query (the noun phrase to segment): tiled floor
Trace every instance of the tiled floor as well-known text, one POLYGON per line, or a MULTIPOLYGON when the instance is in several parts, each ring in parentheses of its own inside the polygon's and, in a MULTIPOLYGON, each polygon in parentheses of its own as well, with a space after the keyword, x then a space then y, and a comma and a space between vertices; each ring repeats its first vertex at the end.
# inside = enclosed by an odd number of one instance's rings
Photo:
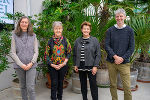
MULTIPOLYGON (((138 81, 138 90, 133 92, 132 91, 133 99, 134 100, 150 100, 150 83, 139 83, 138 81)), ((36 93, 37 97, 36 100, 50 100, 50 89, 47 89, 45 85, 45 81, 47 80, 43 79, 42 82, 42 83, 38 81, 37 80, 36 89, 36 93)), ((63 100, 82 100, 81 94, 77 94, 72 91, 71 82, 70 82, 69 86, 65 89, 64 90, 63 100)), ((109 90, 109 88, 99 88, 99 100, 111 100, 111 96, 109 90)), ((0 100, 13 100, 12 90, 13 89, 9 88, 7 89, 6 89, 0 92, 0 100)), ((118 96, 119 100, 123 100, 123 92, 119 90, 118 91, 118 96)), ((88 96, 89 100, 92 100, 91 95, 89 90, 88 96)))

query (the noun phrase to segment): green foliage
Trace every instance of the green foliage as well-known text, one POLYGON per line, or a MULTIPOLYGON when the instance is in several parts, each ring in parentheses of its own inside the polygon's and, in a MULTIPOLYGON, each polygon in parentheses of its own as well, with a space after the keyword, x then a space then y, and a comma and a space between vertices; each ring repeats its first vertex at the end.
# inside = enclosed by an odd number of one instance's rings
POLYGON ((150 0, 142 0, 144 1, 140 4, 145 6, 141 12, 142 13, 146 13, 150 14, 150 0))
POLYGON ((112 11, 111 13, 114 17, 114 12, 112 12, 118 9, 119 8, 123 8, 126 12, 127 16, 134 16, 134 10, 137 9, 138 9, 135 5, 135 3, 132 3, 128 1, 124 0, 123 2, 112 2, 115 4, 111 4, 111 2, 108 6, 111 11, 112 11))
MULTIPOLYGON (((46 6, 42 13, 37 16, 37 24, 36 22, 37 27, 34 28, 35 33, 37 34, 37 38, 38 38, 40 44, 39 51, 39 56, 38 61, 42 61, 45 65, 46 66, 47 66, 45 61, 44 56, 45 48, 50 37, 54 34, 52 28, 52 23, 55 21, 62 21, 63 25, 63 35, 68 38, 71 44, 72 48, 75 40, 75 39, 81 35, 80 30, 80 25, 83 21, 82 18, 84 19, 83 15, 81 14, 81 10, 79 10, 80 6, 79 4, 75 3, 70 3, 72 4, 67 3, 61 6, 60 7, 59 2, 51 1, 45 0, 43 3, 44 8, 46 6), (52 3, 49 3, 50 2, 52 3)), ((70 73, 72 68, 71 67, 73 64, 72 60, 71 60, 70 59, 69 64, 70 68, 68 73, 70 73)), ((47 72, 46 67, 41 67, 44 73, 47 72)), ((71 58, 72 59, 72 56, 71 58)), ((40 68, 39 69, 40 71, 40 68)))
POLYGON ((95 3, 98 4, 102 1, 104 0, 88 0, 90 3, 95 4, 95 3))
MULTIPOLYGON (((15 14, 11 14, 7 13, 6 16, 7 14, 8 18, 15 21, 15 23, 17 23, 19 19, 23 16, 24 16, 26 15, 21 12, 16 12, 15 14)), ((28 17, 33 25, 35 25, 33 24, 37 21, 35 20, 33 20, 31 16, 28 16, 28 17)), ((9 31, 13 30, 11 28, 11 30, 7 30, 9 31)), ((5 25, 8 26, 10 25, 5 25)), ((8 29, 8 27, 6 28, 8 29)))
POLYGON ((51 7, 52 3, 51 1, 53 0, 45 0, 44 2, 43 0, 43 5, 45 8, 45 9, 49 8, 50 5, 51 7))
POLYGON ((139 50, 141 50, 140 57, 140 59, 139 60, 143 62, 150 62, 150 57, 148 53, 149 49, 150 39, 150 16, 148 17, 143 16, 140 16, 136 17, 132 17, 130 21, 127 23, 134 29, 135 35, 135 52, 132 58, 133 58, 138 51, 139 50))
MULTIPOLYGON (((100 41, 102 42, 104 40, 105 34, 108 28, 109 28, 115 24, 116 22, 115 18, 113 18, 109 20, 100 32, 100 37, 103 37, 99 39, 101 40, 100 41)), ((103 47, 102 49, 104 49, 103 47)))
MULTIPOLYGON (((71 0, 72 2, 70 3, 65 0, 62 0, 61 4, 60 5, 60 0, 44 0, 43 2, 43 6, 45 9, 39 15, 35 15, 36 19, 38 20, 33 20, 31 16, 27 16, 30 18, 31 22, 34 26, 35 23, 34 31, 37 35, 40 44, 39 51, 39 56, 38 61, 42 61, 44 65, 43 64, 42 67, 38 67, 37 70, 42 70, 45 74, 47 71, 47 67, 43 67, 47 65, 44 59, 44 54, 48 39, 53 35, 52 24, 55 21, 62 21, 63 25, 63 35, 68 38, 68 39, 73 49, 74 44, 74 41, 80 36, 82 36, 80 26, 83 21, 89 21, 92 25, 92 30, 90 34, 93 36, 97 37, 101 44, 102 60, 101 62, 102 66, 105 62, 105 59, 106 53, 104 49, 104 45, 103 40, 104 42, 105 33, 107 29, 115 24, 115 19, 110 15, 114 15, 113 11, 119 8, 123 8, 127 11, 127 15, 134 16, 134 9, 139 9, 135 6, 135 2, 134 5, 128 1, 121 2, 117 2, 112 0, 71 0), (96 12, 94 16, 86 16, 84 11, 90 4, 94 4, 92 5, 95 6, 95 10, 96 12), (98 6, 100 9, 99 13, 98 11, 98 6), (100 5, 103 4, 103 6, 100 5)), ((140 49, 143 53, 147 53, 147 46, 150 42, 150 34, 149 36, 150 30, 149 32, 150 26, 150 18, 148 17, 136 17, 132 18, 131 19, 128 24, 134 29, 135 33, 135 41, 136 46, 135 53, 140 49)), ((9 53, 10 47, 10 32, 2 31, 0 34, 0 72, 1 72, 8 68, 8 61, 7 57, 9 53)), ((13 15, 9 14, 7 14, 8 18, 12 19, 16 22, 25 14, 18 12, 13 15)), ((68 76, 67 77, 71 75, 73 63, 72 56, 71 57, 68 63, 70 67, 68 72, 68 76)), ((11 30, 12 26, 6 25, 6 29, 11 30)), ((146 6, 145 11, 149 12, 149 6, 146 6)), ((149 1, 145 2, 149 5, 149 1)), ((134 58, 134 54, 133 57, 131 58, 134 58)))
POLYGON ((16 14, 11 14, 7 13, 6 15, 7 15, 9 19, 14 20, 16 23, 23 15, 24 17, 24 14, 19 12, 14 13, 16 14))
MULTIPOLYGON (((73 49, 74 43, 74 42, 78 37, 82 36, 81 30, 80 26, 83 21, 89 21, 92 25, 92 30, 90 34, 93 36, 97 37, 97 38, 102 44, 101 49, 102 47, 102 52, 104 52, 106 53, 104 49, 104 45, 103 41, 105 36, 105 33, 107 29, 115 24, 115 19, 109 18, 111 17, 110 15, 113 11, 117 9, 115 5, 113 6, 108 6, 113 2, 109 2, 108 4, 108 0, 80 0, 72 3, 64 2, 63 2, 60 7, 60 2, 56 1, 46 0, 42 3, 45 8, 42 13, 37 16, 38 20, 36 24, 39 27, 35 28, 35 32, 37 35, 40 42, 39 53, 39 59, 37 60, 44 62, 46 65, 44 58, 45 47, 46 47, 48 39, 53 35, 52 24, 55 21, 62 21, 63 25, 63 35, 68 38, 71 44, 71 45, 73 49), (93 16, 87 16, 85 13, 85 9, 92 3, 95 9, 95 15, 93 16), (99 13, 98 11, 98 6, 100 9, 99 13)), ((121 4, 118 6, 126 9, 130 14, 131 15, 133 15, 133 7, 129 7, 128 8, 127 3, 123 4, 125 5, 121 4)), ((69 61, 69 66, 73 66, 73 64, 72 55, 69 61)), ((101 61, 102 65, 104 62, 103 62, 105 58, 101 61)), ((72 68, 69 69, 70 73, 69 71, 70 74, 72 68)))
POLYGON ((9 67, 8 64, 9 64, 7 56, 8 58, 9 55, 11 41, 10 39, 11 33, 4 30, 0 32, 0 73, 7 69, 9 67))

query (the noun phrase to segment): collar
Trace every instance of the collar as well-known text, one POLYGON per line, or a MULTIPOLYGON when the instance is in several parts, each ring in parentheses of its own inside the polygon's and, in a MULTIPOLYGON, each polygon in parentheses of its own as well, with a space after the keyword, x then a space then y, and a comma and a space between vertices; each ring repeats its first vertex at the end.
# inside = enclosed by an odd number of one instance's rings
POLYGON ((82 37, 84 39, 89 39, 91 37, 86 38, 82 37))
POLYGON ((125 24, 120 28, 117 24, 113 25, 118 29, 122 29, 126 27, 126 24, 125 24))
MULTIPOLYGON (((86 43, 89 43, 91 39, 91 35, 88 39, 87 37, 86 43)), ((80 38, 81 42, 82 44, 83 42, 83 37, 80 38)))

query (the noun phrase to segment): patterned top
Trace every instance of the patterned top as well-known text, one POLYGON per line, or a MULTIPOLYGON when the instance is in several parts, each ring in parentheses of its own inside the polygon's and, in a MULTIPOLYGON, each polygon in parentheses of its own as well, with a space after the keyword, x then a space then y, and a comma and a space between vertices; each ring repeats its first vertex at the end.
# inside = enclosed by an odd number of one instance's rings
POLYGON ((69 58, 71 54, 71 46, 67 38, 65 43, 65 40, 63 36, 59 38, 55 38, 53 35, 52 39, 53 37, 53 41, 50 41, 49 39, 48 44, 46 47, 45 55, 46 53, 45 58, 46 60, 49 65, 52 64, 57 64, 55 65, 62 64, 65 60, 65 58, 69 58), (65 46, 66 44, 66 48, 65 46))

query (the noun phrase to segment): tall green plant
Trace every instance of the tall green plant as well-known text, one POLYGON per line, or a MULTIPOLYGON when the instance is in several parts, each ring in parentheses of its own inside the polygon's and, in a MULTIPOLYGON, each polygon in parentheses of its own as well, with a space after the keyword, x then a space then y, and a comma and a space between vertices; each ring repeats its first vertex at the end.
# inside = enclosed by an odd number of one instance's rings
POLYGON ((7 69, 8 67, 9 69, 8 63, 9 65, 8 58, 10 49, 11 39, 10 40, 11 33, 4 30, 0 32, 0 73, 7 69))
POLYGON ((137 0, 137 1, 140 6, 144 6, 141 8, 143 8, 141 12, 141 13, 145 13, 150 14, 150 0, 137 0))
POLYGON ((138 17, 132 17, 130 21, 127 23, 134 29, 135 35, 135 50, 134 54, 132 58, 133 59, 136 53, 140 50, 140 58, 138 60, 142 62, 150 62, 150 55, 148 54, 150 41, 150 19, 149 21, 150 17, 140 16, 138 17))

